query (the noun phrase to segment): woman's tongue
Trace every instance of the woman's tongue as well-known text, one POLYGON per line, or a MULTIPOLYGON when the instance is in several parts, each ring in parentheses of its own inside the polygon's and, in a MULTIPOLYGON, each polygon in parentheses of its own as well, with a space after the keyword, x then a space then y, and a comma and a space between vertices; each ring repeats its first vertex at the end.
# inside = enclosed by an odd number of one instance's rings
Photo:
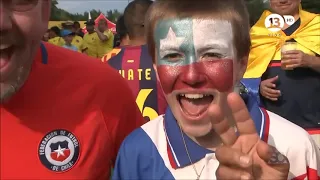
POLYGON ((185 97, 181 97, 180 102, 182 108, 184 112, 188 114, 193 116, 197 116, 201 114, 206 111, 213 99, 213 97, 211 96, 204 96, 203 98, 195 99, 190 99, 185 97))

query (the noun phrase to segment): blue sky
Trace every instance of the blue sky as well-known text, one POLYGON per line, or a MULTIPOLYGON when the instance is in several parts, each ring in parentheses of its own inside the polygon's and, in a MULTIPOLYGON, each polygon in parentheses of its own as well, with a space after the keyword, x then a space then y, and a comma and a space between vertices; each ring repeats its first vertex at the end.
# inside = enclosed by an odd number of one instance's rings
POLYGON ((122 12, 128 3, 128 0, 58 0, 58 7, 66 10, 73 13, 83 13, 84 11, 88 11, 92 9, 100 10, 105 13, 108 10, 113 9, 117 9, 121 12, 122 12))
MULTIPOLYGON (((128 3, 128 0, 58 0, 58 7, 66 10, 72 13, 82 13, 93 9, 100 10, 105 13, 107 10, 114 9, 118 9, 122 13, 128 3)), ((269 0, 262 0, 263 2, 267 2, 269 0)), ((129 0, 130 3, 133 0, 129 0)))

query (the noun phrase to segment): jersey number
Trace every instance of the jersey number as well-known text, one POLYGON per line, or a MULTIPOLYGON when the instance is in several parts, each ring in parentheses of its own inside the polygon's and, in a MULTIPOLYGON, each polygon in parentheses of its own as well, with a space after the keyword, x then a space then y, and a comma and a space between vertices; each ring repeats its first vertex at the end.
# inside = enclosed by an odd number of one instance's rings
POLYGON ((154 118, 158 117, 158 114, 153 108, 149 107, 144 107, 145 102, 147 98, 153 90, 154 89, 141 89, 136 99, 136 102, 143 116, 143 117, 147 117, 151 120, 156 119, 154 118))

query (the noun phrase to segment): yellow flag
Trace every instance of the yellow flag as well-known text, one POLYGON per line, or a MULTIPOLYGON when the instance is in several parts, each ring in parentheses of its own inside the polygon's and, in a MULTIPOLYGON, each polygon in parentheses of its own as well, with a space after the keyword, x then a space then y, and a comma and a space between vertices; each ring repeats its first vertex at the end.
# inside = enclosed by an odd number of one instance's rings
POLYGON ((281 47, 286 41, 290 39, 294 39, 299 45, 305 48, 311 52, 315 54, 320 54, 320 15, 307 12, 308 11, 300 10, 299 13, 301 24, 299 28, 290 36, 286 36, 284 32, 280 30, 280 34, 277 36, 269 36, 272 32, 268 30, 265 26, 264 22, 267 16, 272 13, 269 11, 264 11, 264 12, 258 21, 251 29, 250 33, 252 45, 250 53, 246 72, 243 78, 260 78, 267 68, 270 62, 274 57, 280 51, 281 47))

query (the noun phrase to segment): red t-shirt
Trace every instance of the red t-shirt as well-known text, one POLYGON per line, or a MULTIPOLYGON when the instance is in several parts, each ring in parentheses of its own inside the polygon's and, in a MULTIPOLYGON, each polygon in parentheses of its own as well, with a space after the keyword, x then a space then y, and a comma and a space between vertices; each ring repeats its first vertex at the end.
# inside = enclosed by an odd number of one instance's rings
POLYGON ((100 61, 90 58, 85 55, 52 45, 46 44, 40 48, 35 59, 28 79, 22 88, 6 103, 1 105, 1 179, 107 179, 110 175, 110 169, 114 162, 121 142, 131 131, 143 124, 143 119, 125 80, 115 71, 108 66, 103 66, 100 61), (47 55, 47 64, 42 62, 47 55))

